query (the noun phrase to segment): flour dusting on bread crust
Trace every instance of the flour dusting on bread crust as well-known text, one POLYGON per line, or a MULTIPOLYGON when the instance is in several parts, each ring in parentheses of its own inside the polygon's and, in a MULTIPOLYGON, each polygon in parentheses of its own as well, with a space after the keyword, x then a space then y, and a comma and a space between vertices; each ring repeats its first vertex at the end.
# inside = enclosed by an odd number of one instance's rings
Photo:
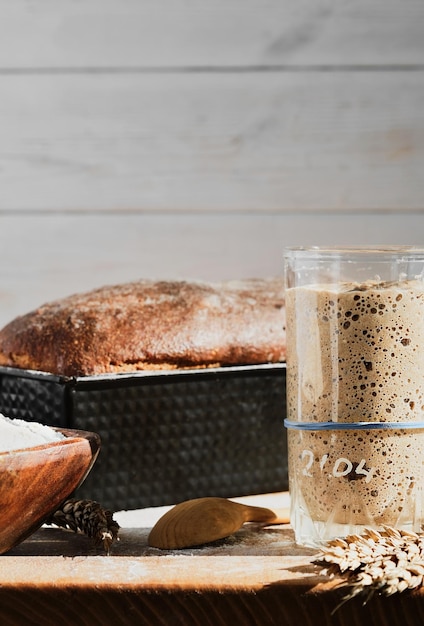
POLYGON ((0 331, 0 365, 44 371, 66 376, 79 376, 153 369, 170 369, 281 362, 285 360, 285 312, 282 280, 277 278, 230 281, 216 283, 177 281, 154 281, 144 280, 101 288, 44 304, 37 309, 14 319, 0 331))

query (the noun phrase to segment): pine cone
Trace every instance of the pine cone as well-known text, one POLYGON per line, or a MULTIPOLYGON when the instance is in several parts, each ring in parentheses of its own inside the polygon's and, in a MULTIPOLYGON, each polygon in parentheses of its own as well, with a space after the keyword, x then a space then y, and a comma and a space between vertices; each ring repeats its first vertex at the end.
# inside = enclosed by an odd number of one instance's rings
POLYGON ((113 518, 113 513, 108 510, 104 510, 98 502, 92 500, 68 499, 55 511, 45 523, 74 531, 83 533, 94 540, 96 545, 102 544, 107 554, 109 555, 111 547, 114 541, 118 539, 119 524, 113 518))

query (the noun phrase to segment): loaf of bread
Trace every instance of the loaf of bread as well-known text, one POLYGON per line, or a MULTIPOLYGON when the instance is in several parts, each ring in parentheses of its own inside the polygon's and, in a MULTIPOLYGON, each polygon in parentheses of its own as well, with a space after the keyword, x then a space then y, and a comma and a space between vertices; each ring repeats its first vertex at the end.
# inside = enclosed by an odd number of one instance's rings
POLYGON ((244 281, 229 281, 217 284, 181 281, 140 281, 101 288, 48 303, 25 315, 15 318, 0 331, 0 365, 36 370, 67 376, 80 376, 151 369, 168 369, 280 362, 285 360, 285 313, 283 288, 281 279, 253 279, 244 281))

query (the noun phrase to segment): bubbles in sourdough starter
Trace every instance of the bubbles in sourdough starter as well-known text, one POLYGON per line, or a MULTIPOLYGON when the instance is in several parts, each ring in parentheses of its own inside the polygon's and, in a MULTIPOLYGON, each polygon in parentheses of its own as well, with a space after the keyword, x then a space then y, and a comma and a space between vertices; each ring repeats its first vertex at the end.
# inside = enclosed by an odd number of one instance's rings
POLYGON ((424 410, 423 384, 424 358, 424 299, 422 283, 411 280, 403 285, 363 284, 349 288, 346 284, 341 292, 317 287, 291 289, 287 294, 287 323, 298 324, 311 340, 300 345, 288 346, 288 362, 294 374, 288 382, 290 419, 297 419, 301 414, 306 421, 419 421, 424 410), (335 399, 334 386, 338 389, 335 399))
POLYGON ((404 519, 410 518, 414 501, 411 496, 419 486, 418 482, 423 474, 423 463, 424 435, 420 431, 386 430, 335 431, 331 433, 322 431, 303 432, 289 429, 289 476, 296 476, 309 513, 315 521, 326 521, 330 518, 340 524, 383 524, 398 525, 404 519))
MULTIPOLYGON (((309 422, 423 422, 424 406, 424 291, 422 281, 406 281, 402 283, 382 283, 377 280, 361 284, 321 285, 288 289, 286 295, 287 324, 295 330, 288 336, 287 363, 290 373, 287 380, 288 419, 309 422)), ((303 431, 289 430, 289 477, 297 482, 294 492, 300 493, 301 503, 313 520, 360 524, 379 523, 394 524, 413 517, 414 495, 423 479, 424 437, 421 431, 397 430, 303 431)))

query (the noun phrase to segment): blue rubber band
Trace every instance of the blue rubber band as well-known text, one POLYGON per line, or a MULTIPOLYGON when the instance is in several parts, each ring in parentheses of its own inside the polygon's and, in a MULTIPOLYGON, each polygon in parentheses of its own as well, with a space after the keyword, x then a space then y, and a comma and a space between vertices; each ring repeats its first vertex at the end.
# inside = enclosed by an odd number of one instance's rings
POLYGON ((353 422, 349 423, 343 422, 301 422, 285 419, 284 424, 288 429, 312 431, 327 430, 374 430, 397 429, 401 430, 424 429, 424 422, 353 422))

